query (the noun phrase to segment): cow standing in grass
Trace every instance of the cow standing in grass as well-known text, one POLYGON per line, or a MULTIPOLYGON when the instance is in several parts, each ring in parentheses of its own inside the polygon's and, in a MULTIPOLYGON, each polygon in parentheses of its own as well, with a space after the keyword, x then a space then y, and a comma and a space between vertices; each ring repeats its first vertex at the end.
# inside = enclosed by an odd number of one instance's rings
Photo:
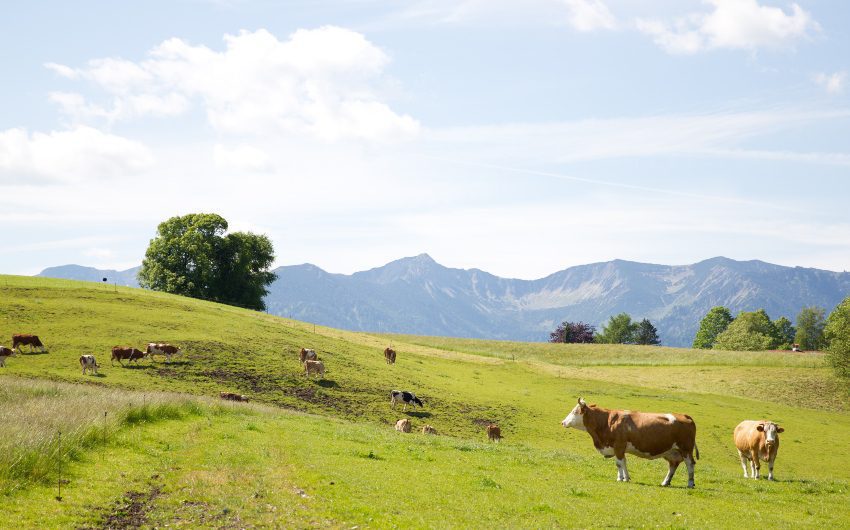
POLYGON ((12 339, 12 349, 22 353, 21 346, 29 345, 31 353, 36 348, 38 348, 41 353, 45 353, 45 347, 37 335, 23 334, 13 334, 12 339))
POLYGON ((699 454, 695 441, 696 427, 692 418, 688 415, 647 413, 625 410, 610 410, 588 404, 579 397, 578 403, 561 423, 566 428, 573 428, 587 432, 592 438, 595 448, 606 458, 615 457, 618 471, 617 481, 629 481, 630 477, 626 465, 625 453, 648 459, 664 458, 668 463, 668 473, 660 485, 668 487, 679 464, 684 461, 688 469, 688 488, 694 488, 694 452, 698 460, 699 454))
POLYGON ((299 355, 300 362, 303 364, 308 360, 317 361, 318 359, 317 354, 314 349, 309 349, 301 348, 299 355))
POLYGON ((325 370, 324 364, 320 361, 307 360, 304 364, 305 368, 305 373, 309 379, 311 374, 318 374, 320 379, 324 378, 325 370))
POLYGON ((495 424, 489 424, 486 429, 487 436, 489 441, 494 442, 500 442, 501 438, 501 431, 499 426, 495 424))
POLYGON ((162 355, 166 357, 166 363, 170 362, 172 356, 182 355, 182 349, 167 343, 148 343, 145 353, 153 359, 154 354, 162 355))
POLYGON ((97 375, 97 371, 99 367, 94 356, 89 354, 87 355, 83 355, 79 358, 79 362, 82 369, 82 374, 86 375, 87 371, 93 373, 97 375))
POLYGON ((779 447, 779 433, 785 432, 783 428, 772 422, 765 420, 758 421, 744 420, 734 429, 734 440, 739 456, 743 470, 744 478, 748 478, 747 462, 749 462, 752 470, 752 478, 756 479, 760 478, 760 461, 768 462, 769 470, 768 480, 774 480, 773 470, 779 447))
POLYGON ((422 401, 416 397, 413 393, 407 391, 391 390, 391 405, 393 409, 398 401, 400 401, 404 403, 403 411, 406 411, 406 407, 410 405, 415 409, 416 405, 423 407, 424 405, 422 401))
POLYGON ((13 349, 8 348, 4 346, 0 346, 0 367, 5 367, 5 363, 7 358, 14 356, 15 352, 13 349))
POLYGON ((115 346, 112 349, 111 363, 114 367, 114 361, 119 359, 119 364, 123 365, 123 360, 126 359, 130 362, 137 361, 148 355, 146 353, 133 347, 125 347, 115 346))
POLYGON ((393 348, 387 347, 384 351, 385 360, 387 364, 394 364, 396 360, 396 352, 393 348))

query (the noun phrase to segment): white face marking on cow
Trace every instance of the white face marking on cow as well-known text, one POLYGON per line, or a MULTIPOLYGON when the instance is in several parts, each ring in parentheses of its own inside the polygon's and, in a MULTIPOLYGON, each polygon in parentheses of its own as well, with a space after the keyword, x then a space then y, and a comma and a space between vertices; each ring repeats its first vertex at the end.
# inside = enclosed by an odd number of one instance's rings
POLYGON ((767 423, 764 427, 764 432, 766 444, 769 446, 776 444, 778 440, 778 436, 777 425, 772 423, 767 423))
POLYGON ((672 423, 676 421, 675 417, 672 414, 668 413, 663 415, 669 421, 672 423))
POLYGON ((586 431, 583 421, 582 408, 578 403, 561 423, 566 428, 575 428, 579 430, 586 431))

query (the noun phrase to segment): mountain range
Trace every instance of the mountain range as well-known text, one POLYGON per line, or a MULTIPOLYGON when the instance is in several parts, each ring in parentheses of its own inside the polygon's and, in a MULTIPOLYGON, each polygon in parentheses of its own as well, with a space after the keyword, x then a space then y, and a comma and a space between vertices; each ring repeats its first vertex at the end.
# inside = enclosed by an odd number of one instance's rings
MULTIPOLYGON (((703 317, 712 306, 725 305, 734 313, 764 308, 773 319, 783 315, 794 321, 801 308, 815 304, 830 311, 850 293, 850 273, 776 265, 759 261, 737 261, 719 256, 690 265, 672 266, 616 260, 568 268, 537 280, 505 279, 478 269, 445 268, 425 253, 350 275, 329 273, 314 265, 306 264, 275 268, 277 276, 265 300, 269 313, 351 330, 534 341, 547 340, 549 334, 562 320, 583 321, 600 327, 613 315, 624 311, 636 319, 648 318, 657 326, 663 345, 689 346, 703 317)), ((106 271, 73 265, 45 269, 39 276, 96 281, 106 277, 120 285, 134 285, 138 267, 124 271, 106 271)))

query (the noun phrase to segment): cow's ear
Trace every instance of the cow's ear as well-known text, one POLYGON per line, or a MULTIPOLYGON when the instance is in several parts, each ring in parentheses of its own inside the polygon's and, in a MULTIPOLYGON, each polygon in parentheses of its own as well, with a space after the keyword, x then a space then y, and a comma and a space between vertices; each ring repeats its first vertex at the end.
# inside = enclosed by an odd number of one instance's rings
POLYGON ((758 424, 756 428, 757 430, 758 431, 763 432, 764 430, 764 424, 758 424))
POLYGON ((777 433, 781 433, 784 432, 784 428, 777 426, 777 433))

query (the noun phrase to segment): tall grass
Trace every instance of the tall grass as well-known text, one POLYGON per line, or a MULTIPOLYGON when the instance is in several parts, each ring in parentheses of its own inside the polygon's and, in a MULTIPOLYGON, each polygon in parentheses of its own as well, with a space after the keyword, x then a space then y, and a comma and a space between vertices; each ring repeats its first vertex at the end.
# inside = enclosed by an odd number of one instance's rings
POLYGON ((130 425, 198 415, 211 408, 196 398, 164 393, 143 393, 91 385, 79 385, 0 376, 0 486, 0 494, 8 494, 31 483, 55 480, 59 462, 78 460, 85 451, 108 443, 117 431, 130 425), (61 431, 61 447, 58 442, 61 431))

